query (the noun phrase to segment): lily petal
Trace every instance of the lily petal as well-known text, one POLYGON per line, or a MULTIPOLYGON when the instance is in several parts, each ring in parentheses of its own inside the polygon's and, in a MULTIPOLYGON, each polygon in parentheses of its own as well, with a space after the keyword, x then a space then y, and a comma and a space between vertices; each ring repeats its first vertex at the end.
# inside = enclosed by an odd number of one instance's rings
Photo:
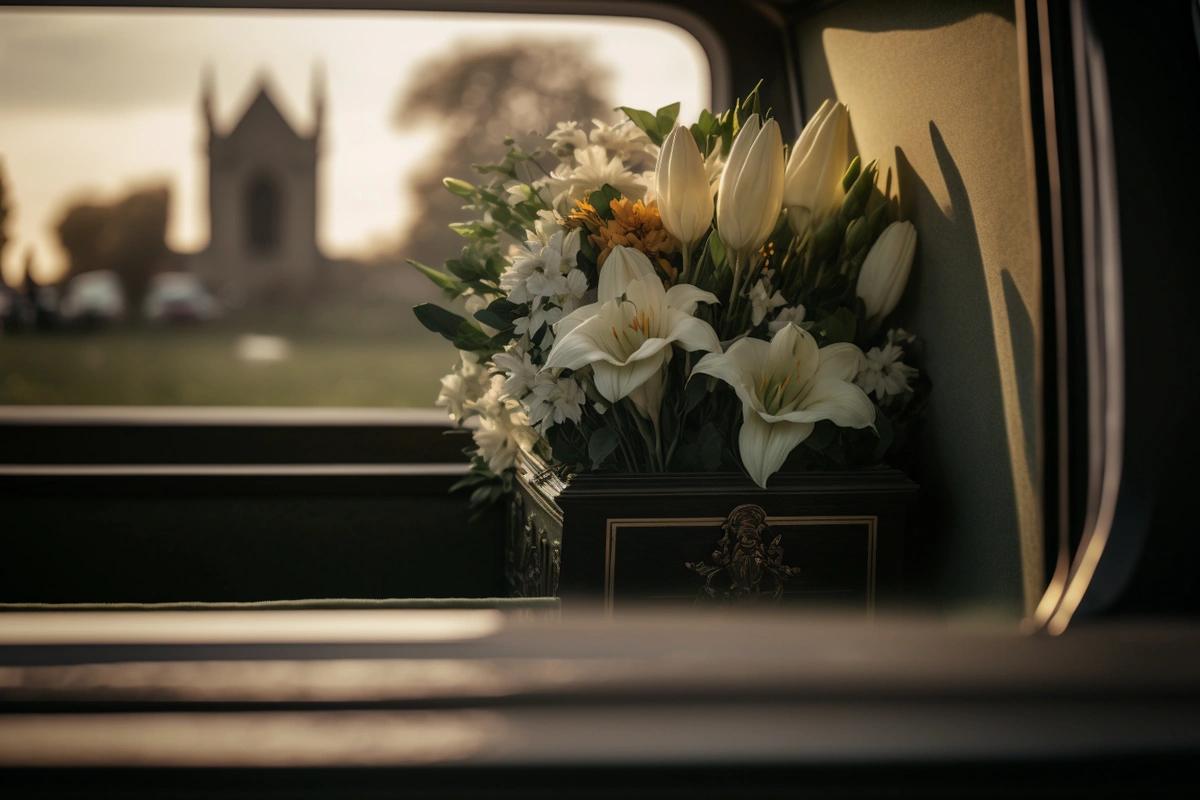
POLYGON ((611 361, 612 357, 607 348, 603 346, 599 338, 607 333, 608 326, 603 314, 595 314, 572 329, 570 336, 560 336, 551 349, 543 369, 578 369, 587 364, 599 360, 611 361))
POLYGON ((651 273, 650 276, 637 279, 630 282, 624 286, 623 293, 626 297, 638 310, 653 312, 666 306, 666 293, 658 276, 651 273))
POLYGON ((794 448, 810 435, 814 427, 812 423, 777 422, 773 423, 766 422, 751 407, 743 406, 743 422, 739 435, 739 454, 747 472, 757 485, 765 489, 769 477, 778 471, 794 448))
POLYGON ((580 307, 561 318, 552 326, 556 336, 560 338, 588 319, 596 315, 599 311, 602 304, 598 303, 592 303, 580 307))
POLYGON ((731 386, 744 405, 748 405, 757 412, 765 412, 762 402, 754 390, 754 384, 766 357, 767 343, 761 340, 746 338, 733 343, 725 353, 711 353, 703 357, 693 368, 693 374, 703 374, 715 377, 731 386))
POLYGON ((815 421, 826 418, 839 426, 859 429, 874 426, 876 409, 862 389, 852 383, 832 378, 823 378, 814 382, 803 402, 801 409, 785 416, 796 421, 815 421))
POLYGON ((704 321, 674 309, 668 309, 670 329, 668 338, 677 343, 685 350, 692 351, 721 352, 720 342, 713 328, 704 321))
POLYGON ((719 304, 718 298, 713 294, 690 284, 676 284, 666 291, 666 303, 670 306, 680 310, 689 315, 694 314, 697 304, 702 303, 719 304))
POLYGON ((670 351, 667 351, 667 356, 662 367, 642 384, 630 392, 628 396, 640 413, 652 421, 655 426, 659 425, 661 410, 665 389, 665 368, 670 359, 670 351))
POLYGON ((792 323, 788 323, 773 336, 769 345, 767 366, 771 374, 776 376, 793 375, 793 379, 802 385, 811 379, 819 364, 819 349, 814 338, 806 331, 792 323))
POLYGON ((607 400, 614 403, 628 395, 659 372, 666 360, 666 353, 661 350, 651 357, 622 366, 616 366, 600 359, 593 363, 594 381, 598 392, 607 400))
POLYGON ((623 360, 610 358, 606 360, 615 365, 626 365, 652 356, 670 345, 672 341, 671 337, 665 338, 654 337, 646 340, 631 354, 623 360))
POLYGON ((645 278, 657 278, 653 265, 643 253, 635 249, 618 245, 613 248, 600 270, 598 285, 598 301, 602 303, 618 298, 625 293, 628 285, 645 278))
POLYGON ((814 380, 819 380, 827 377, 845 381, 853 381, 861 369, 863 357, 862 352, 855 344, 842 342, 833 344, 820 348, 819 353, 819 365, 814 376, 814 380))

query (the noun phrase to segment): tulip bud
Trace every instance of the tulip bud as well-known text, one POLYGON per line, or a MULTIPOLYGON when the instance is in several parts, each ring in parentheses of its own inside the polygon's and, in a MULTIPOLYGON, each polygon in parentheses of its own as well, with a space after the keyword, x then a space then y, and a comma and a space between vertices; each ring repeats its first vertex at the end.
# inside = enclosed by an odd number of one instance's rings
POLYGON ((914 257, 917 234, 913 225, 905 220, 889 224, 871 248, 864 261, 857 282, 856 293, 863 301, 869 319, 880 320, 888 315, 897 305, 906 285, 914 257))
POLYGON ((851 221, 845 230, 844 243, 845 253, 853 255, 868 244, 870 230, 866 217, 858 217, 851 221))
POLYGON ((702 238, 711 225, 714 209, 714 205, 703 159, 692 135, 685 127, 677 126, 668 134, 661 147, 655 173, 655 191, 663 227, 687 248, 702 238))
POLYGON ((717 201, 717 224, 722 240, 730 250, 743 255, 753 253, 764 243, 776 226, 782 205, 785 163, 780 128, 774 119, 760 125, 758 114, 752 114, 743 125, 734 141, 722 175, 717 201))
POLYGON ((871 162, 858 176, 853 184, 847 191, 839 213, 843 223, 847 224, 853 219, 863 214, 874 187, 877 174, 877 168, 875 162, 871 162))
POLYGON ((856 155, 851 161, 841 179, 841 184, 843 191, 848 191, 857 179, 861 169, 861 157, 856 155))
POLYGON ((794 145, 786 166, 783 204, 788 210, 789 220, 797 234, 802 233, 814 217, 818 219, 836 206, 841 190, 841 180, 848 156, 848 112, 844 104, 825 100, 814 116, 805 127, 794 145))

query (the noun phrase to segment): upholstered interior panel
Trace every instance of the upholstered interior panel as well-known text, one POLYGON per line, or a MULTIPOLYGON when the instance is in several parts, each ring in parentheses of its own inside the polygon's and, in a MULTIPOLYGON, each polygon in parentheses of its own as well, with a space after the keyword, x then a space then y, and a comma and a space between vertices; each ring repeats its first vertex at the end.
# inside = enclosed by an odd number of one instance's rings
POLYGON ((923 476, 930 513, 921 535, 938 537, 934 552, 943 595, 961 603, 1027 610, 1040 593, 1043 579, 1039 397, 1040 273, 1029 128, 1019 41, 1012 2, 886 2, 882 0, 850 0, 832 5, 802 21, 798 41, 804 108, 810 114, 825 96, 833 96, 849 105, 857 148, 866 160, 878 159, 900 201, 902 214, 915 222, 920 236, 912 283, 896 318, 925 339, 926 365, 935 386, 925 436, 923 476))

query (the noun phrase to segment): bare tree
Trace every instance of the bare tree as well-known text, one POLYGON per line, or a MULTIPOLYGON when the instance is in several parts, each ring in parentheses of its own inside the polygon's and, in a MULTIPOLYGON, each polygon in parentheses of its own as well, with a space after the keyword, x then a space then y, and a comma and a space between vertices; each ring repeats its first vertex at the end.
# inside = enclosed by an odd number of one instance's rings
POLYGON ((608 74, 590 58, 578 42, 543 43, 506 42, 489 46, 453 48, 454 54, 433 58, 416 68, 417 78, 405 88, 396 106, 395 121, 402 130, 433 123, 440 127, 440 143, 410 187, 418 211, 402 248, 404 256, 435 264, 456 253, 463 242, 445 226, 462 218, 461 201, 444 190, 441 184, 443 177, 476 178, 472 164, 496 162, 504 155, 503 139, 510 136, 528 147, 561 120, 578 120, 581 124, 594 117, 613 119, 612 105, 608 97, 608 74))

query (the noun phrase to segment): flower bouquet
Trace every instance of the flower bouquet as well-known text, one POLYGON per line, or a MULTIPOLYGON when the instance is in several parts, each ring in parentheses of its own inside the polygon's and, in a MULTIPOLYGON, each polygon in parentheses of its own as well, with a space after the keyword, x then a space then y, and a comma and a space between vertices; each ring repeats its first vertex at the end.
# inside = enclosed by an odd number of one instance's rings
POLYGON ((509 496, 519 459, 546 465, 560 477, 611 473, 744 473, 759 487, 775 486, 772 475, 868 467, 901 457, 929 386, 912 363, 914 337, 886 325, 903 292, 912 265, 917 235, 912 223, 896 220, 896 203, 879 188, 877 166, 848 155, 849 113, 843 104, 826 100, 788 151, 778 124, 760 105, 758 88, 719 115, 704 110, 691 126, 677 125, 678 103, 650 112, 622 107, 627 119, 617 124, 562 122, 534 150, 507 139, 504 159, 479 166, 476 183, 447 177, 445 187, 462 198, 472 218, 452 226, 465 240, 461 253, 440 269, 413 263, 459 304, 457 312, 431 303, 415 307, 419 321, 457 347, 460 363, 443 381, 437 402, 459 423, 471 421, 471 472, 462 483, 478 506, 509 496))

